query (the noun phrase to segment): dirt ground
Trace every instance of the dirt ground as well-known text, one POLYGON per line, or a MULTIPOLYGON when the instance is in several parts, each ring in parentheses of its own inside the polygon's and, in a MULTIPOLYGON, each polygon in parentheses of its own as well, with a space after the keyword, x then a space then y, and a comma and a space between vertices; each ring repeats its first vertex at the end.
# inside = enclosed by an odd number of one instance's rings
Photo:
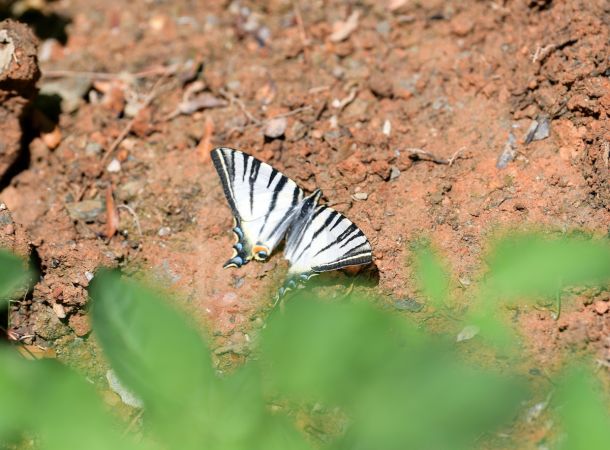
MULTIPOLYGON (((609 234, 610 212, 609 164, 610 150, 610 8, 605 0, 425 1, 207 1, 105 1, 70 0, 44 3, 36 12, 18 13, 31 22, 40 39, 38 54, 42 77, 25 148, 28 158, 1 184, 0 198, 13 216, 4 233, 23 233, 42 275, 31 296, 13 304, 10 314, 12 331, 26 342, 55 348, 59 356, 98 377, 100 373, 85 314, 88 282, 98 266, 119 266, 131 274, 144 270, 159 283, 177 293, 211 329, 220 365, 243 361, 272 304, 271 296, 287 269, 279 253, 263 264, 251 263, 239 270, 222 270, 222 264, 232 253, 231 215, 208 152, 219 145, 241 149, 272 164, 309 191, 321 187, 325 201, 357 223, 372 242, 376 268, 360 275, 372 281, 359 289, 381 292, 380 303, 409 317, 427 313, 402 311, 400 300, 419 297, 409 263, 411 242, 427 237, 451 265, 456 292, 472 289, 484 268, 482 261, 490 238, 502 229, 529 226, 559 233, 583 230, 597 237, 609 234)), ((547 310, 523 309, 517 318, 526 346, 541 367, 555 365, 561 352, 586 350, 606 364, 610 363, 610 317, 607 292, 586 291, 573 297, 557 322, 547 310)), ((342 295, 352 281, 346 274, 329 275, 329 295, 342 295)), ((542 438, 540 428, 531 432, 532 443, 542 438)))

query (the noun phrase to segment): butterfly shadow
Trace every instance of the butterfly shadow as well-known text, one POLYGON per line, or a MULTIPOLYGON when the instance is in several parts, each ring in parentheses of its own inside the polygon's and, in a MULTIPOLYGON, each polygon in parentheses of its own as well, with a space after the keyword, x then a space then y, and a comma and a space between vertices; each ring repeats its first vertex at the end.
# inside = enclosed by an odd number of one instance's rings
POLYGON ((290 301, 290 298, 295 295, 301 295, 309 291, 315 293, 317 297, 329 299, 340 299, 349 296, 356 289, 369 289, 376 288, 379 284, 380 276, 378 267, 373 263, 368 266, 359 270, 355 271, 348 269, 326 272, 312 278, 294 291, 287 293, 285 300, 290 301))

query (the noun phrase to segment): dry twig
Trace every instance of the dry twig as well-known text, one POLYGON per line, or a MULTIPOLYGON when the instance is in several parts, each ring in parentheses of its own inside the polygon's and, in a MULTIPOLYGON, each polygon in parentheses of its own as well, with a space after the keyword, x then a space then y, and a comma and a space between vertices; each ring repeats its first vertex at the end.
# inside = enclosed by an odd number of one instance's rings
POLYGON ((156 67, 133 73, 125 72, 116 73, 106 72, 84 71, 60 70, 42 70, 42 78, 88 78, 98 80, 107 80, 126 79, 130 80, 135 79, 142 79, 155 77, 161 75, 168 75, 175 74, 179 69, 181 65, 176 64, 166 67, 156 67))
POLYGON ((293 7, 295 18, 299 31, 299 33, 303 48, 304 58, 307 63, 308 60, 308 48, 311 42, 307 35, 301 11, 300 2, 299 0, 293 0, 293 7))
POLYGON ((119 225, 119 218, 118 211, 115 205, 112 186, 110 183, 107 187, 106 194, 106 236, 109 240, 113 237, 117 230, 119 225))
MULTIPOLYGON (((100 161, 100 169, 97 174, 96 178, 102 175, 105 167, 105 163, 131 131, 137 117, 137 115, 129 121, 119 135, 113 142, 100 161)), ((158 94, 160 88, 163 83, 171 74, 166 72, 156 81, 147 97, 142 105, 142 109, 149 107, 158 94)), ((90 187, 92 183, 92 179, 86 183, 76 197, 76 201, 80 201, 86 192, 90 187)))
POLYGON ((408 152, 412 155, 415 155, 417 159, 427 160, 438 164, 442 164, 451 166, 460 156, 460 153, 465 149, 461 148, 457 151, 448 159, 444 159, 438 157, 432 153, 419 148, 407 148, 403 150, 408 152))
POLYGON ((247 109, 243 101, 225 89, 221 89, 219 92, 220 95, 226 99, 232 104, 234 103, 237 104, 240 109, 246 117, 250 123, 261 126, 262 122, 251 114, 247 109))
POLYGON ((263 124, 272 121, 272 120, 284 117, 289 117, 311 109, 312 109, 312 105, 306 105, 301 107, 295 108, 295 109, 288 112, 276 115, 263 121, 263 124))
POLYGON ((340 100, 338 99, 334 99, 331 104, 331 106, 339 110, 340 111, 342 110, 353 101, 354 101, 358 93, 358 89, 355 87, 351 89, 346 97, 340 100))
POLYGON ((142 417, 144 413, 144 409, 140 409, 133 417, 123 433, 124 437, 125 436, 129 435, 134 428, 137 423, 142 417))
MULTIPOLYGON (((126 125, 122 131, 109 148, 102 158, 101 163, 103 167, 109 157, 118 147, 131 131, 131 130, 137 118, 136 114, 126 125)), ((165 80, 168 76, 168 74, 163 74, 155 83, 149 94, 145 99, 142 105, 141 109, 149 107, 152 102, 156 97, 158 93, 160 87, 165 80)))

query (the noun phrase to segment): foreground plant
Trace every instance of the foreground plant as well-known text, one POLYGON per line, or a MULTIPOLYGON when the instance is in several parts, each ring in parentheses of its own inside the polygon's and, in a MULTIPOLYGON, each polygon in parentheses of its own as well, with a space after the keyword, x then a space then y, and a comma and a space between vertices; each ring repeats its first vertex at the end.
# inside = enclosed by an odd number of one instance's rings
MULTIPOLYGON (((496 430, 509 429, 523 408, 522 400, 528 396, 526 382, 512 370, 503 372, 464 360, 452 339, 425 334, 394 315, 373 308, 369 299, 352 297, 347 302, 328 304, 304 289, 291 298, 284 313, 273 312, 260 339, 258 354, 232 373, 219 376, 212 366, 209 349, 198 331, 181 312, 160 295, 113 272, 100 271, 91 286, 92 318, 95 334, 119 379, 143 401, 142 433, 125 435, 126 425, 107 414, 92 385, 56 361, 25 361, 10 348, 0 348, 0 443, 14 448, 28 438, 36 447, 50 449, 88 448, 151 449, 337 449, 375 448, 388 450, 410 448, 465 449, 503 445, 497 442, 496 430), (295 425, 295 417, 305 414, 320 423, 324 431, 307 433, 295 425)), ((557 439, 565 449, 610 449, 608 401, 595 378, 582 366, 559 379, 550 404, 565 433, 557 439)), ((547 251, 552 259, 562 255, 568 247, 574 263, 548 269, 549 262, 536 250, 524 259, 503 256, 493 264, 486 286, 505 286, 510 275, 522 285, 507 287, 507 297, 537 294, 565 270, 573 271, 576 263, 580 275, 569 278, 571 283, 606 282, 610 277, 610 266, 603 245, 582 247, 576 241, 558 251, 547 251), (520 266, 550 282, 520 282, 520 266)), ((435 255, 427 250, 420 258, 419 278, 422 283, 448 282, 449 277, 435 255)), ((0 253, 0 272, 20 277, 24 267, 19 260, 0 253)), ((448 288, 424 288, 435 306, 446 304, 448 288)), ((0 292, 9 292, 13 278, 0 278, 0 292)), ((499 307, 500 296, 487 296, 499 307)), ((520 249, 514 241, 508 248, 520 249)), ((529 255, 522 247, 520 255, 529 255)))

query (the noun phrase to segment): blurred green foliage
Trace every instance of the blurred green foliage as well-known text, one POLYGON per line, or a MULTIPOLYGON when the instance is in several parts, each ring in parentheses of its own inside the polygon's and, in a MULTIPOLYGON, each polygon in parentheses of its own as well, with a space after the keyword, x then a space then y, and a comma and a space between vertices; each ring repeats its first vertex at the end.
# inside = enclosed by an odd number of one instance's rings
POLYGON ((419 284, 424 294, 431 303, 437 307, 442 307, 448 298, 449 284, 450 277, 441 260, 428 244, 424 244, 415 249, 415 268, 419 284))
POLYGON ((26 283, 30 275, 29 271, 26 268, 25 262, 16 256, 0 249, 0 303, 7 300, 9 296, 26 283))
POLYGON ((484 288, 484 294, 487 301, 496 299, 511 300, 539 295, 544 296, 553 296, 565 286, 604 285, 610 278, 610 242, 603 240, 596 240, 579 238, 546 239, 542 236, 534 234, 522 234, 508 237, 497 242, 488 259, 489 273, 484 288))
MULTIPOLYGON (((343 302, 328 303, 306 290, 298 291, 288 302, 284 311, 273 311, 260 337, 257 354, 230 374, 218 374, 213 367, 208 346, 196 327, 172 304, 155 292, 109 271, 99 271, 90 289, 94 332, 118 378, 143 401, 142 429, 135 433, 106 410, 91 383, 55 361, 26 361, 10 347, 0 348, 0 448, 19 448, 19 443, 33 439, 35 447, 47 449, 261 449, 443 449, 502 448, 497 432, 517 427, 526 409, 524 400, 534 397, 526 378, 519 376, 516 369, 500 371, 493 363, 477 364, 465 359, 454 338, 418 330, 400 317, 373 307, 369 299, 353 297, 343 302), (322 439, 313 439, 294 418, 304 414, 336 426, 322 439)), ((475 309, 464 320, 480 319, 482 337, 492 335, 504 301, 523 301, 539 295, 555 295, 564 285, 606 284, 610 278, 610 250, 604 242, 569 239, 549 241, 536 236, 515 236, 499 241, 488 259, 490 270, 480 286, 475 309)), ((572 364, 570 370, 556 376, 552 390, 551 413, 558 418, 555 433, 558 449, 610 449, 610 400, 595 376, 584 364, 572 364)), ((427 247, 419 247, 415 259, 421 290, 434 307, 446 306, 450 279, 440 258, 427 247)), ((23 263, 13 257, 0 253, 0 291, 6 295, 26 279, 23 263)))

